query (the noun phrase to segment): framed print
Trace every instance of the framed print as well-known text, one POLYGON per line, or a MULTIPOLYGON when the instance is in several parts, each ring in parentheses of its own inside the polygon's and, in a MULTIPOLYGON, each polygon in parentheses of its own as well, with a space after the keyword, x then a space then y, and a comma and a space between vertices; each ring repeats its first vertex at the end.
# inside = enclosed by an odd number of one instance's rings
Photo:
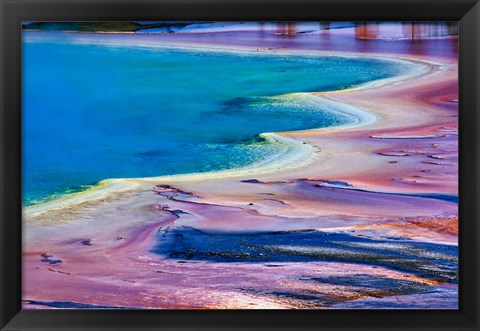
POLYGON ((2 1, 2 76, 1 223, 2 229, 1 330, 80 329, 282 329, 413 329, 478 330, 479 112, 479 5, 477 1, 377 2, 291 2, 123 1, 2 1))

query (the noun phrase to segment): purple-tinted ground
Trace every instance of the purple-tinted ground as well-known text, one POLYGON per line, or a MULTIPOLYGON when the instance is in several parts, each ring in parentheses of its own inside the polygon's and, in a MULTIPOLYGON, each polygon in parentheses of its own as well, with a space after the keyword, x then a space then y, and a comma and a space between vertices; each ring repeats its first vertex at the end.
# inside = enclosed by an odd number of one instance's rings
POLYGON ((430 69, 409 78, 354 90, 312 94, 351 105, 375 115, 377 121, 360 127, 280 133, 313 147, 307 161, 262 171, 169 177, 124 181, 134 187, 85 200, 77 199, 68 204, 25 212, 24 277, 24 308, 253 308, 406 309, 431 308, 454 309, 458 307, 457 255, 458 235, 458 150, 457 37, 445 36, 405 24, 400 37, 397 29, 358 26, 301 34, 289 25, 279 26, 278 30, 238 31, 221 30, 201 33, 125 34, 75 34, 75 38, 84 42, 130 43, 142 45, 214 47, 270 52, 283 51, 320 51, 357 53, 407 58, 412 61, 421 61, 430 69))

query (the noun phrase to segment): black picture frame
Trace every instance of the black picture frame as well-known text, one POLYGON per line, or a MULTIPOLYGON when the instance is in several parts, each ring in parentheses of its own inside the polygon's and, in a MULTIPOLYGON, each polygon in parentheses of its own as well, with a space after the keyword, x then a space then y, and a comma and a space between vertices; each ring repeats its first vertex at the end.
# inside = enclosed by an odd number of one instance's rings
POLYGON ((1 220, 0 225, 1 243, 0 326, 2 330, 107 330, 246 330, 250 329, 263 330, 388 330, 480 330, 479 217, 479 154, 480 30, 480 3, 475 0, 424 0, 420 1, 398 0, 330 0, 324 1, 298 0, 175 0, 102 0, 0 0, 1 18, 1 160, 0 164, 1 180, 1 220), (106 310, 21 310, 21 55, 21 21, 162 21, 434 21, 459 21, 459 105, 460 109, 459 169, 459 234, 459 310, 311 310, 289 311, 267 310, 258 311, 236 310, 201 311, 193 310, 152 310, 130 311, 106 310))

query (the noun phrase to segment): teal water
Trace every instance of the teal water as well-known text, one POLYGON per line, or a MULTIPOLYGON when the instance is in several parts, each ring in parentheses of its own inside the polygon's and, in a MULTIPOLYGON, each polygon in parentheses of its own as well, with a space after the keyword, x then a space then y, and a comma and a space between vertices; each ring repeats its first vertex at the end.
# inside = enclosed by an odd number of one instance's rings
POLYGON ((406 66, 376 59, 287 55, 270 55, 254 53, 190 50, 128 46, 108 46, 91 43, 71 43, 67 34, 64 41, 30 40, 26 35, 23 43, 23 205, 40 202, 60 194, 79 190, 107 178, 142 177, 209 171, 240 167, 276 154, 276 147, 256 136, 263 132, 287 131, 329 126, 354 122, 353 116, 324 109, 311 98, 280 96, 286 93, 320 91, 342 89, 373 80, 394 76, 405 72, 406 66))

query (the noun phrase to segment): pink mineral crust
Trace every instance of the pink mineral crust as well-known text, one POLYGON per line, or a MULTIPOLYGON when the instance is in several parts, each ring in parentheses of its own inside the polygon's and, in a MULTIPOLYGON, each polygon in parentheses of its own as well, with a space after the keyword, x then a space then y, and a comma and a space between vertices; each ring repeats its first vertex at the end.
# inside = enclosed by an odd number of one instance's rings
MULTIPOLYGON (((325 39, 315 35, 258 38, 257 32, 216 32, 216 33, 144 36, 145 42, 165 42, 275 51, 272 47, 293 52, 322 50, 400 57, 416 61, 428 61, 429 70, 413 77, 381 85, 336 92, 313 93, 318 96, 350 105, 375 115, 377 121, 360 127, 280 133, 315 147, 316 160, 294 167, 265 172, 186 179, 169 177, 138 180, 139 188, 107 197, 24 217, 23 276, 23 296, 25 309, 66 308, 231 309, 279 308, 378 309, 458 308, 457 260, 458 230, 458 124, 456 38, 451 37, 419 42, 378 40, 342 43, 336 38, 325 39)), ((82 35, 81 38, 133 40, 134 35, 82 35)))

